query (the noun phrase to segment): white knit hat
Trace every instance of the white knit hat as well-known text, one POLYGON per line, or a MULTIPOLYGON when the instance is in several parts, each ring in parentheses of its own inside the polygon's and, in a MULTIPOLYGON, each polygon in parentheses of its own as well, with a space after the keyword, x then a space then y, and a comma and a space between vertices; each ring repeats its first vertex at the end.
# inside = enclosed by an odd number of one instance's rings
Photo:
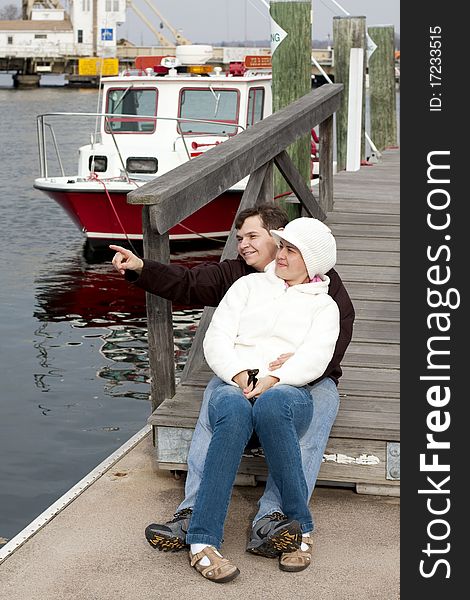
POLYGON ((323 275, 336 265, 336 244, 335 239, 330 229, 323 223, 317 219, 306 217, 300 217, 289 222, 283 230, 271 230, 270 232, 278 245, 281 239, 296 247, 300 252, 305 263, 309 277, 312 278, 316 275, 323 275))

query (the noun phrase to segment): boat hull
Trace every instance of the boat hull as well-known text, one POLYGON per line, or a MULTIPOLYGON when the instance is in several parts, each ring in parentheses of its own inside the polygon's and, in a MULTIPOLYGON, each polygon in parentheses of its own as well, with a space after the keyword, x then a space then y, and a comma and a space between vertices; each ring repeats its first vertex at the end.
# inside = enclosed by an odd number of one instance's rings
MULTIPOLYGON (((113 242, 118 243, 126 239, 142 241, 142 206, 127 204, 127 191, 73 190, 55 189, 49 185, 43 186, 37 180, 34 185, 61 206, 86 237, 92 247, 97 248, 113 242)), ((181 241, 209 238, 225 239, 230 232, 242 195, 242 191, 227 191, 169 230, 170 240, 181 241)))

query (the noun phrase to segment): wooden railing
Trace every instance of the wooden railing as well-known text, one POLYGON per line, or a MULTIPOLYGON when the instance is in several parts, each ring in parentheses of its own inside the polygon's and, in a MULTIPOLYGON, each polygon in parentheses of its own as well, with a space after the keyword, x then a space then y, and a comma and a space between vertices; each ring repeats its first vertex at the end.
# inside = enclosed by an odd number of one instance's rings
MULTIPOLYGON (((249 175, 248 183, 242 197, 238 211, 267 202, 273 202, 273 164, 278 168, 309 215, 324 221, 325 213, 333 209, 333 115, 340 106, 343 84, 329 84, 312 91, 293 103, 198 157, 166 173, 128 194, 128 203, 143 205, 143 226, 144 254, 147 258, 167 263, 170 257, 169 230, 235 184, 249 175), (319 168, 318 202, 288 155, 286 148, 319 124, 320 157, 319 168)), ((147 293, 148 340, 151 381, 152 412, 166 398, 172 398, 175 393, 174 353, 171 302, 147 293)), ((214 309, 205 308, 181 381, 203 363, 202 340, 214 309)), ((220 260, 237 257, 235 231, 233 226, 220 260)))

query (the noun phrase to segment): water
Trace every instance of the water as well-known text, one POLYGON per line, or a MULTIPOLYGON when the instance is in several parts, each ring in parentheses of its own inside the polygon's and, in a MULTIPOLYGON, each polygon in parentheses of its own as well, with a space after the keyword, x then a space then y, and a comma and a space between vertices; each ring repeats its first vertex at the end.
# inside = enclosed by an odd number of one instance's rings
MULTIPOLYGON (((43 87, 33 91, 10 89, 10 81, 0 75, 0 208, 1 212, 0 311, 0 377, 0 544, 15 535, 99 463, 143 427, 150 412, 145 306, 145 294, 127 283, 112 269, 109 260, 90 265, 84 258, 83 239, 80 233, 61 208, 32 186, 38 167, 35 117, 38 113, 56 111, 96 111, 97 90, 43 87)), ((182 368, 202 310, 174 307, 177 370, 182 368)), ((191 264, 204 260, 218 260, 220 248, 177 251, 173 259, 191 264)), ((69 129, 65 161, 74 168, 77 158, 77 145, 86 141, 88 137, 69 129)))

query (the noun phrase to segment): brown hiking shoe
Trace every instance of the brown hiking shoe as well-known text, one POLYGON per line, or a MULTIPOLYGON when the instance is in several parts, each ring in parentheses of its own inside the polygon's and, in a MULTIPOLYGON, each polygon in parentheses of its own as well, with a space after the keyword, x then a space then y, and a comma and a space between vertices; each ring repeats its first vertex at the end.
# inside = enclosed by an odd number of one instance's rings
POLYGON ((300 525, 297 520, 290 520, 283 514, 279 512, 275 512, 258 520, 254 525, 251 531, 250 540, 245 550, 251 553, 269 558, 274 558, 285 552, 291 552, 298 549, 301 543, 302 537, 300 525))
POLYGON ((173 519, 163 524, 153 523, 147 526, 145 530, 145 537, 152 547, 162 551, 178 551, 188 546, 186 543, 186 534, 188 529, 192 511, 191 509, 185 509, 174 514, 173 519))

